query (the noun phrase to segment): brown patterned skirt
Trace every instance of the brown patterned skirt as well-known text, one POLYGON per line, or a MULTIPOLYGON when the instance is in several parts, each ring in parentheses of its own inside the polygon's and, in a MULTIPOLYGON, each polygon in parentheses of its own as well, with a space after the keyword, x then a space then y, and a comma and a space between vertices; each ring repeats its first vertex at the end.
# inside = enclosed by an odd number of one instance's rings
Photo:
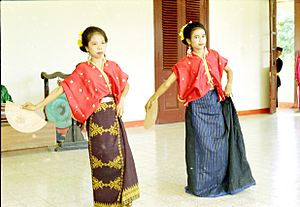
POLYGON ((123 123, 121 119, 116 116, 116 105, 113 101, 106 103, 100 103, 99 108, 88 118, 86 127, 89 139, 88 145, 89 149, 89 154, 92 176, 92 182, 94 201, 94 207, 121 207, 130 205, 133 200, 139 198, 139 190, 137 176, 134 162, 123 123))

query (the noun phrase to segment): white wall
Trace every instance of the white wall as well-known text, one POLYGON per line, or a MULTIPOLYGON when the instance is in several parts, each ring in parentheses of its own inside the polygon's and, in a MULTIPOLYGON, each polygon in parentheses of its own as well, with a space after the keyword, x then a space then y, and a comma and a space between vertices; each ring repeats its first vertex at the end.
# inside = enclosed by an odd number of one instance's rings
POLYGON ((210 47, 217 50, 220 54, 228 59, 228 63, 234 73, 233 88, 234 102, 238 111, 247 110, 260 109, 269 107, 269 20, 269 0, 210 0, 209 22, 210 28, 210 47))
MULTIPOLYGON (((92 25, 101 27, 106 32, 108 37, 107 58, 116 61, 129 76, 130 89, 125 104, 126 110, 124 116, 124 121, 144 120, 144 106, 149 96, 153 93, 154 83, 154 41, 153 18, 153 5, 152 0, 100 0, 96 1, 1 1, 1 83, 7 87, 15 102, 20 103, 27 101, 35 103, 43 99, 43 81, 40 77, 42 70, 49 73, 60 71, 71 74, 77 63, 87 60, 87 55, 79 50, 77 43, 79 32, 83 31, 86 27, 92 25)), ((50 85, 52 91, 56 86, 54 80, 50 85)))
MULTIPOLYGON (((125 107, 124 121, 144 120, 144 105, 154 90, 154 51, 153 0, 99 0, 97 1, 1 1, 1 83, 6 85, 16 103, 22 103, 29 100, 35 103, 43 99, 43 80, 39 77, 42 70, 51 73, 57 71, 70 73, 78 62, 85 61, 87 56, 77 48, 78 33, 91 25, 99 26, 105 30, 109 39, 107 51, 108 59, 115 60, 130 77, 129 80, 130 88, 125 107)), ((235 103, 237 110, 249 110, 265 108, 269 108, 269 27, 268 0, 210 0, 210 47, 217 50, 220 54, 229 59, 229 65, 234 72, 233 90, 235 103)), ((52 82, 52 90, 55 86, 55 82, 52 82)))

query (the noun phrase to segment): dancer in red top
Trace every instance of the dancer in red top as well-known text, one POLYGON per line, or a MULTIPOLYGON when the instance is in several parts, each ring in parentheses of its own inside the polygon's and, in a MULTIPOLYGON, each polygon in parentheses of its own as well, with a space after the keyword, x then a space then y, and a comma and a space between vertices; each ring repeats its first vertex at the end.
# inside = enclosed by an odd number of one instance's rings
POLYGON ((115 62, 106 60, 105 52, 108 40, 104 31, 97 27, 88 27, 82 34, 79 44, 81 51, 89 53, 89 61, 78 64, 72 74, 62 81, 59 86, 42 101, 35 105, 31 103, 24 104, 23 108, 30 110, 36 110, 43 107, 64 93, 66 94, 73 116, 80 123, 86 123, 87 131, 89 139, 88 144, 89 155, 92 174, 92 183, 94 199, 94 207, 106 206, 109 207, 127 207, 132 206, 132 200, 139 198, 139 189, 135 166, 131 151, 129 146, 125 129, 121 117, 124 110, 124 100, 129 88, 127 81, 128 77, 115 62))
POLYGON ((187 56, 181 59, 178 63, 173 66, 172 73, 169 77, 150 98, 145 107, 148 112, 154 103, 176 80, 178 85, 178 99, 187 106, 186 111, 185 127, 186 133, 186 163, 188 179, 187 180, 186 192, 203 197, 213 197, 236 193, 250 186, 255 184, 249 167, 244 155, 245 154, 242 144, 240 153, 232 166, 238 166, 240 162, 245 166, 244 170, 229 168, 228 159, 229 150, 228 141, 228 133, 226 132, 225 121, 223 116, 221 103, 226 97, 231 95, 232 71, 227 64, 228 61, 216 51, 206 47, 206 30, 202 24, 198 22, 190 22, 181 29, 180 36, 183 43, 188 46, 187 56), (221 81, 224 70, 227 75, 227 82, 224 92, 221 81), (232 169, 235 174, 242 174, 241 177, 231 179, 228 173, 232 169))

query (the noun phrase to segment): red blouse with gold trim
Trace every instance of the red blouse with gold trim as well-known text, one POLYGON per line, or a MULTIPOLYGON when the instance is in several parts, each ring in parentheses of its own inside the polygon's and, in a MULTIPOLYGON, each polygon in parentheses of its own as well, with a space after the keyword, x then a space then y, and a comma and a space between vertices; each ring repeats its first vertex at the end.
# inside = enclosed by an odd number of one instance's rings
MULTIPOLYGON (((205 71, 205 66, 203 60, 198 56, 193 54, 193 55, 182 58, 178 63, 173 66, 172 70, 175 74, 177 78, 178 88, 178 98, 184 102, 186 107, 189 102, 193 101, 202 97, 212 88, 205 71)), ((225 93, 222 88, 222 84, 221 81, 224 68, 227 64, 228 60, 221 56, 215 51, 209 48, 205 58, 212 78, 214 87, 217 91, 219 96, 219 101, 225 100, 225 93)))
MULTIPOLYGON (((75 70, 73 71, 71 75, 66 78, 61 82, 61 86, 62 86, 67 98, 73 115, 76 120, 82 123, 84 123, 93 112, 98 108, 102 98, 110 94, 109 86, 107 84, 103 76, 97 67, 88 62, 84 62, 77 65, 75 70)), ((112 93, 114 96, 117 103, 118 103, 122 92, 126 85, 128 79, 128 75, 122 71, 118 64, 112 61, 107 60, 104 65, 103 69, 108 77, 110 84, 112 93)))

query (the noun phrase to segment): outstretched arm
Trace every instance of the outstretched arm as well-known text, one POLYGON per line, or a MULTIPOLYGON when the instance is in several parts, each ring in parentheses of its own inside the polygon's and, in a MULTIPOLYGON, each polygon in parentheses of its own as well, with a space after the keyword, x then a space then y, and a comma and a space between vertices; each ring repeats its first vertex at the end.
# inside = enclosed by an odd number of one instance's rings
POLYGON ((152 106, 153 102, 168 90, 171 85, 175 82, 177 78, 174 72, 173 72, 163 84, 161 84, 157 91, 151 96, 147 102, 146 107, 145 105, 145 110, 148 111, 151 106, 152 106))
POLYGON ((59 86, 53 90, 47 97, 37 104, 35 105, 29 102, 26 103, 22 105, 22 108, 25 109, 34 111, 45 106, 50 103, 64 93, 62 86, 59 86))
POLYGON ((226 65, 225 69, 224 69, 227 74, 227 83, 225 87, 225 94, 228 98, 232 93, 232 87, 233 73, 231 69, 227 66, 226 65))

